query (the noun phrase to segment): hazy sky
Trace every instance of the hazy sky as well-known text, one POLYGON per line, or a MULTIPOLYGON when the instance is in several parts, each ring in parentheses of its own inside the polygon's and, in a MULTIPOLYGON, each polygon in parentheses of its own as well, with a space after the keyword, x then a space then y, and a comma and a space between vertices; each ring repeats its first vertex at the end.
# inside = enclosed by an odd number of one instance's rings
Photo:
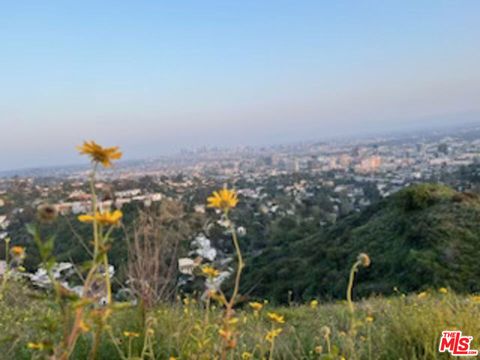
POLYGON ((334 135, 362 133, 429 125, 480 121, 480 1, 448 0, 349 1, 335 0, 300 1, 264 0, 100 1, 35 0, 0 1, 0 169, 81 162, 73 147, 85 139, 94 139, 106 145, 121 145, 127 158, 161 155, 185 147, 211 145, 266 144, 318 139, 334 135))

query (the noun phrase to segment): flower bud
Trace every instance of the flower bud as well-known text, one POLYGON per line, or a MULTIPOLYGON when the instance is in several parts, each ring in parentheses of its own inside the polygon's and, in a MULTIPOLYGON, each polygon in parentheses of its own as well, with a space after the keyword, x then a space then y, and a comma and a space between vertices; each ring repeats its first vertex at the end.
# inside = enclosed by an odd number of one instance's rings
POLYGON ((371 263, 370 257, 365 253, 360 253, 357 258, 357 261, 359 261, 363 267, 369 267, 371 263))
POLYGON ((39 220, 44 223, 51 223, 55 221, 58 215, 58 211, 56 207, 56 206, 49 204, 42 204, 38 206, 37 211, 37 215, 39 220))

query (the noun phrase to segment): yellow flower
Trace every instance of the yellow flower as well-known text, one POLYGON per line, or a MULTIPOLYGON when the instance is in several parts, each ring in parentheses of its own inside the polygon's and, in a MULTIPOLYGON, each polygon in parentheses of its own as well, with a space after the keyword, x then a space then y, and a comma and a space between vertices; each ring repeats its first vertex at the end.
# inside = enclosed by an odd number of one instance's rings
POLYGON ((472 301, 476 303, 480 303, 480 295, 473 295, 471 298, 472 301))
POLYGON ((239 319, 237 318, 232 318, 227 322, 231 325, 234 325, 238 323, 239 321, 239 319))
POLYGON ((266 334, 265 339, 270 342, 274 341, 275 338, 281 334, 282 330, 281 328, 277 328, 270 331, 266 334))
POLYGON ((177 360, 177 358, 173 356, 171 356, 170 355, 169 360, 177 360))
POLYGON ((21 246, 13 246, 10 250, 11 255, 15 258, 19 259, 23 259, 25 256, 25 248, 21 246))
POLYGON ((231 331, 222 329, 219 330, 219 335, 225 339, 227 340, 231 339, 233 335, 231 331))
POLYGON ((282 315, 277 314, 272 312, 268 312, 270 313, 267 313, 267 317, 273 322, 280 324, 284 324, 285 323, 284 316, 282 315))
POLYGON ((262 303, 258 302, 250 302, 249 305, 255 312, 257 312, 261 310, 262 310, 262 309, 264 305, 262 303))
POLYGON ((428 292, 424 292, 426 291, 420 293, 416 296, 420 299, 423 299, 427 297, 428 296, 428 292))
POLYGON ((321 354, 323 351, 323 347, 321 346, 316 346, 315 349, 314 348, 316 354, 321 354))
POLYGON ((242 360, 247 360, 251 359, 253 355, 251 353, 247 352, 243 352, 241 356, 242 360))
POLYGON ((315 309, 317 308, 319 303, 318 300, 312 300, 310 303, 310 308, 315 309))
POLYGON ((111 161, 120 159, 122 157, 122 153, 120 152, 118 147, 113 147, 105 148, 97 144, 93 141, 89 142, 85 141, 82 146, 77 147, 81 155, 82 154, 89 155, 93 162, 100 163, 107 168, 112 166, 111 161))
POLYGON ((439 289, 439 292, 443 294, 447 294, 448 293, 448 289, 444 287, 443 287, 439 289))
POLYGON ((33 350, 38 350, 40 351, 44 349, 45 347, 43 343, 30 342, 27 344, 27 348, 33 350))
POLYGON ((90 331, 90 328, 82 319, 79 324, 79 328, 82 332, 86 332, 90 331))
POLYGON ((216 269, 214 267, 208 266, 204 266, 202 269, 202 273, 207 276, 213 278, 218 277, 220 274, 220 272, 216 269))
POLYGON ((112 212, 108 211, 102 213, 97 211, 95 215, 81 215, 77 218, 80 222, 89 223, 96 221, 98 223, 102 225, 117 225, 120 221, 123 215, 122 211, 118 210, 116 210, 112 212))
POLYGON ((365 319, 366 322, 369 323, 373 323, 374 319, 372 316, 367 316, 365 319))
POLYGON ((140 334, 135 332, 125 331, 124 330, 123 335, 126 337, 132 338, 136 338, 140 337, 140 334))
POLYGON ((212 208, 216 208, 224 211, 228 211, 229 209, 233 208, 237 205, 238 201, 237 195, 234 190, 230 190, 225 187, 218 191, 214 191, 212 195, 207 200, 208 204, 207 206, 212 208))

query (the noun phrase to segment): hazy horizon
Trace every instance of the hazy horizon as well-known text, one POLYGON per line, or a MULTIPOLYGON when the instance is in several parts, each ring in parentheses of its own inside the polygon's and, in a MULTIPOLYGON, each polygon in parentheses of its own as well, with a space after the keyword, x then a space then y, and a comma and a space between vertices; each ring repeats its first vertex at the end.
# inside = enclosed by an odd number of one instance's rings
POLYGON ((28 1, 4 4, 0 18, 1 67, 0 122, 4 135, 0 144, 0 170, 80 163, 74 147, 89 138, 104 144, 121 146, 128 159, 153 157, 187 148, 206 146, 264 145, 321 139, 336 136, 405 130, 480 121, 480 50, 477 44, 480 33, 480 3, 476 1, 412 1, 395 3, 377 1, 353 2, 274 1, 230 3, 217 1, 172 3, 141 1, 129 3, 87 1, 78 3, 28 1))

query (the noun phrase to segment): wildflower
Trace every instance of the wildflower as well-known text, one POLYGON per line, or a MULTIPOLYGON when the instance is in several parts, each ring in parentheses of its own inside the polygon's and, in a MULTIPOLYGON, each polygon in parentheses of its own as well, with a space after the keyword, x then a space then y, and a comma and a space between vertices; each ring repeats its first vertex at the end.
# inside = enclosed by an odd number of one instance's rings
POLYGON ((231 325, 234 325, 238 323, 239 321, 239 319, 237 318, 233 318, 231 319, 227 322, 231 325))
POLYGON ((56 206, 49 204, 42 204, 37 207, 37 216, 40 221, 44 223, 52 223, 56 219, 58 215, 58 211, 56 206))
POLYGON ((315 309, 317 308, 319 303, 318 300, 312 300, 310 303, 310 307, 311 309, 315 309))
POLYGON ((177 360, 177 358, 173 356, 171 356, 170 355, 169 360, 177 360))
MULTIPOLYGON (((215 290, 210 290, 208 293, 208 295, 212 300, 217 301, 220 303, 223 303, 224 299, 221 294, 220 294, 215 290)), ((215 306, 212 306, 212 309, 215 309, 215 306)))
POLYGON ((280 324, 284 324, 285 323, 284 316, 282 315, 277 314, 272 312, 268 312, 270 313, 267 313, 267 317, 273 322, 280 324))
POLYGON ((95 215, 89 215, 85 214, 78 217, 79 222, 90 223, 95 221, 102 225, 118 225, 123 215, 123 214, 120 210, 116 210, 112 212, 108 211, 102 213, 97 211, 95 215))
POLYGON ((10 250, 10 254, 16 259, 21 259, 25 258, 25 248, 21 246, 13 246, 10 250))
POLYGON ((136 338, 140 337, 140 334, 135 332, 125 331, 124 330, 123 334, 125 337, 132 338, 136 338))
POLYGON ((243 352, 241 356, 242 360, 247 360, 251 359, 253 355, 249 352, 243 352))
POLYGON ((323 347, 321 346, 316 346, 314 350, 316 354, 321 354, 323 351, 323 347))
POLYGON ((471 300, 475 303, 480 303, 480 295, 473 295, 471 298, 471 300))
POLYGON ((146 332, 147 336, 154 336, 154 330, 152 328, 148 328, 146 332))
POLYGON ((111 161, 120 159, 122 157, 122 153, 120 152, 118 147, 113 147, 105 148, 97 144, 93 141, 88 142, 86 140, 82 145, 77 148, 81 154, 89 155, 93 162, 100 163, 107 168, 112 166, 111 161))
POLYGON ((45 347, 43 343, 37 342, 30 342, 27 344, 27 348, 33 350, 37 350, 41 351, 44 350, 45 347))
POLYGON ((233 335, 231 331, 222 329, 219 330, 219 335, 224 338, 224 339, 229 340, 231 339, 233 335))
POLYGON ((86 332, 90 331, 90 328, 82 319, 79 324, 79 328, 82 332, 86 333, 86 332))
POLYGON ((428 297, 428 292, 424 292, 426 291, 420 293, 416 296, 420 299, 423 299, 427 297, 428 297))
POLYGON ((208 203, 208 207, 215 208, 225 211, 227 211, 232 208, 236 206, 238 202, 237 194, 234 190, 230 190, 225 187, 218 191, 214 191, 212 195, 207 199, 208 203))
POLYGON ((324 338, 325 338, 329 337, 331 333, 331 329, 327 326, 323 326, 320 328, 320 332, 324 338))
POLYGON ((448 293, 448 289, 444 287, 443 287, 439 289, 439 292, 442 294, 446 294, 448 293))
POLYGON ((231 339, 227 342, 227 349, 235 349, 237 345, 237 340, 233 338, 231 339))
POLYGON ((364 267, 369 267, 371 263, 370 257, 365 253, 360 253, 357 258, 357 261, 364 267))
POLYGON ((250 302, 249 304, 250 308, 251 308, 256 312, 261 311, 263 307, 265 305, 259 302, 250 302))
POLYGON ((209 266, 205 266, 202 268, 202 272, 205 276, 213 278, 218 277, 220 274, 220 272, 216 269, 213 267, 209 266))
POLYGON ((367 316, 365 319, 366 322, 369 323, 373 323, 374 319, 372 316, 367 316))
POLYGON ((266 340, 270 342, 273 342, 275 338, 279 336, 281 334, 282 330, 281 328, 277 328, 270 331, 266 334, 265 339, 266 340))

